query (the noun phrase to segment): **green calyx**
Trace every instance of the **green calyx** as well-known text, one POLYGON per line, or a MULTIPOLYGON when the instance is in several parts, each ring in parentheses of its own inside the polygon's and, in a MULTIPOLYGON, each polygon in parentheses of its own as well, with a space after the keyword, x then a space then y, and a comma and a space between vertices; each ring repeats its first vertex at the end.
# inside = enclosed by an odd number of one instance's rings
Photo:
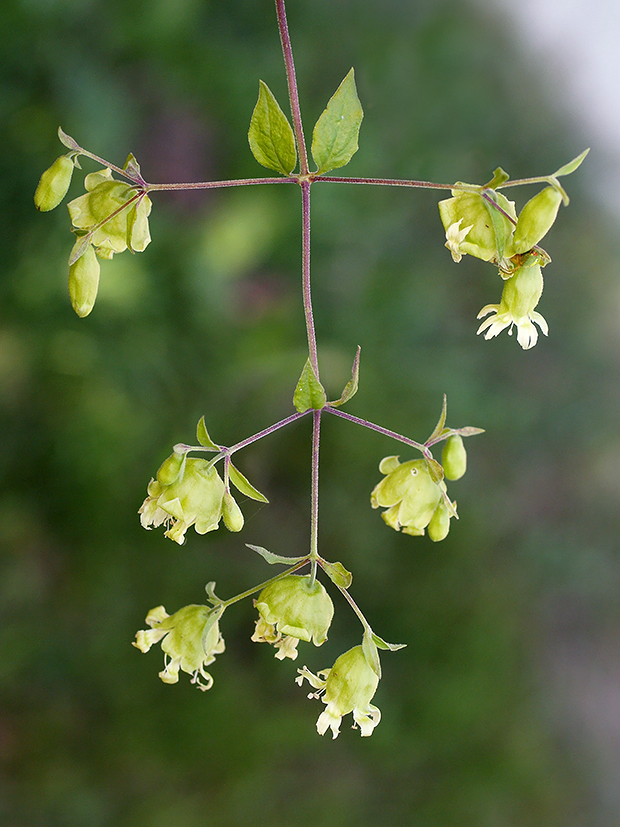
POLYGON ((255 605, 263 621, 277 633, 313 643, 316 647, 325 643, 334 612, 333 604, 323 585, 317 580, 312 581, 310 576, 288 575, 266 586, 257 599, 255 605))

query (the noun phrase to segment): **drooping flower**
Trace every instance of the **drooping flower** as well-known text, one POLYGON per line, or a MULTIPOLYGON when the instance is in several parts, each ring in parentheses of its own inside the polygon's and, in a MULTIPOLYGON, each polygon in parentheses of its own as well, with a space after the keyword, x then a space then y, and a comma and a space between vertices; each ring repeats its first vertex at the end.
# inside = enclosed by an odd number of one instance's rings
MULTIPOLYGON (((401 464, 397 456, 391 456, 383 459, 378 469, 387 476, 376 485, 371 494, 371 504, 373 508, 383 507, 387 509, 381 515, 385 522, 397 531, 402 529, 403 533, 419 536, 424 534, 440 505, 445 504, 445 494, 446 488, 443 482, 435 482, 431 476, 427 462, 423 459, 409 461, 401 464)), ((428 530, 432 540, 444 539, 447 531, 440 537, 433 523, 433 531, 428 530)))
POLYGON ((500 193, 492 189, 478 188, 474 190, 453 189, 451 198, 440 201, 438 205, 441 219, 446 231, 446 246, 451 252, 454 260, 458 262, 466 254, 500 265, 506 256, 512 255, 512 235, 516 219, 515 204, 500 193))
POLYGON ((380 721, 381 715, 380 710, 370 703, 377 689, 379 678, 366 659, 361 644, 346 652, 338 658, 331 669, 321 670, 316 676, 304 666, 299 672, 296 682, 301 686, 305 677, 316 691, 307 697, 321 699, 326 707, 317 720, 317 731, 321 735, 331 728, 333 738, 338 737, 342 716, 353 713, 354 727, 359 726, 363 737, 370 736, 380 721))
MULTIPOLYGON (((214 466, 210 466, 206 460, 189 458, 181 454, 174 454, 162 464, 155 479, 150 482, 147 488, 148 495, 139 510, 141 523, 145 528, 156 527, 162 524, 170 525, 164 535, 180 544, 184 543, 186 530, 193 525, 198 535, 217 529, 222 516, 225 487, 214 466)), ((234 523, 228 519, 227 524, 230 530, 240 530, 243 524, 243 516, 239 522, 237 514, 234 523)))
POLYGON ((502 330, 508 327, 511 336, 513 326, 517 325, 517 340, 523 349, 529 349, 535 345, 538 339, 538 332, 534 324, 536 323, 544 334, 548 336, 548 325, 543 316, 535 310, 543 290, 543 280, 540 262, 545 260, 535 253, 530 253, 523 256, 514 273, 505 281, 500 304, 485 305, 478 315, 478 320, 492 312, 492 315, 479 326, 477 333, 483 333, 486 340, 498 335, 502 330))
POLYGON ((212 686, 214 678, 203 668, 214 662, 216 655, 224 652, 225 644, 219 629, 219 619, 222 611, 202 605, 188 605, 172 615, 168 614, 163 606, 156 607, 149 612, 145 620, 150 629, 138 631, 133 645, 144 653, 148 652, 152 645, 160 641, 164 655, 165 669, 158 675, 164 683, 173 684, 178 682, 180 670, 192 675, 192 682, 204 692, 212 686))
POLYGON ((333 604, 323 585, 317 579, 312 582, 310 576, 289 575, 266 586, 261 592, 255 603, 260 616, 251 639, 255 642, 267 642, 275 646, 277 650, 275 657, 281 660, 287 657, 293 660, 298 656, 297 647, 299 640, 312 641, 316 647, 325 642, 334 612, 333 604))

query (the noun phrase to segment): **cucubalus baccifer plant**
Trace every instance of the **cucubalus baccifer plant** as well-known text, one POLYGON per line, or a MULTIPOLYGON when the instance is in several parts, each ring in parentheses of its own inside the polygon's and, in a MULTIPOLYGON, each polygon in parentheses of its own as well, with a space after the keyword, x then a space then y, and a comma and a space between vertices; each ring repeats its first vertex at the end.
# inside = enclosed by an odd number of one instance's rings
POLYGON ((147 613, 145 630, 138 631, 134 644, 143 653, 159 642, 165 655, 160 680, 173 685, 184 671, 199 688, 209 690, 214 680, 206 669, 225 648, 219 624, 227 608, 253 595, 258 616, 251 640, 274 645, 276 659, 297 659, 299 640, 319 646, 326 640, 335 608, 322 580, 344 598, 362 625, 361 641, 338 657, 332 667, 313 673, 305 667, 298 669, 297 684, 307 680, 313 690, 309 697, 320 698, 325 706, 317 721, 317 732, 338 735, 342 717, 351 713, 363 737, 371 734, 381 718, 379 709, 371 703, 381 676, 379 650, 397 651, 403 645, 387 643, 375 632, 351 595, 352 575, 341 562, 327 561, 319 552, 319 451, 321 424, 326 414, 377 432, 409 449, 405 460, 390 454, 379 462, 380 479, 370 493, 370 502, 391 529, 413 536, 427 535, 437 543, 446 537, 457 511, 445 484, 464 475, 467 461, 463 439, 482 432, 474 427, 448 428, 446 396, 436 427, 423 443, 341 410, 359 389, 360 348, 353 359, 352 375, 338 399, 329 401, 320 379, 319 360, 311 294, 310 246, 310 202, 312 185, 348 184, 449 190, 451 196, 439 201, 439 213, 446 232, 446 245, 456 263, 467 253, 496 267, 503 287, 499 303, 485 305, 477 316, 484 319, 476 331, 488 339, 516 327, 518 344, 526 350, 536 345, 539 330, 548 335, 547 321, 536 309, 543 290, 542 269, 552 260, 539 244, 554 223, 561 205, 569 200, 559 179, 577 170, 588 150, 550 175, 513 180, 499 167, 484 185, 464 183, 445 184, 414 180, 333 177, 329 173, 346 165, 358 149, 358 136, 363 116, 352 69, 341 82, 314 127, 309 155, 305 139, 284 0, 274 1, 287 79, 291 120, 284 113, 268 86, 260 80, 258 100, 250 120, 249 145, 256 160, 278 176, 207 182, 153 184, 146 181, 133 154, 121 168, 91 153, 59 129, 59 138, 68 150, 43 174, 35 194, 35 205, 44 212, 61 204, 82 157, 101 166, 85 176, 85 193, 67 204, 76 240, 69 258, 69 295, 75 312, 82 318, 91 313, 97 296, 101 259, 112 259, 115 253, 144 251, 150 242, 148 221, 153 193, 180 190, 282 184, 300 187, 302 213, 301 288, 309 354, 293 393, 293 413, 228 447, 212 440, 203 416, 198 424, 195 444, 177 444, 147 486, 147 496, 139 510, 141 525, 148 529, 164 526, 164 537, 182 545, 191 526, 199 535, 218 529, 221 521, 232 532, 241 532, 245 519, 232 491, 266 504, 267 500, 233 463, 244 448, 302 418, 312 419, 310 533, 307 552, 301 556, 285 556, 250 543, 245 544, 270 564, 286 566, 279 574, 226 600, 215 595, 215 583, 206 584, 207 603, 188 605, 169 615, 161 604, 147 613), (519 213, 503 191, 519 186, 538 187, 519 213))

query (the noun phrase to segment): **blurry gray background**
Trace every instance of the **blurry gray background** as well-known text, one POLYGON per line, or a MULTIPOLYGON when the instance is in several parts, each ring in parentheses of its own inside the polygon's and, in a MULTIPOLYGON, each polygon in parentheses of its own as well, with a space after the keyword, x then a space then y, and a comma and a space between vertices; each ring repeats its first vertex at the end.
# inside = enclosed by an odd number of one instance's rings
MULTIPOLYGON (((375 699, 384 719, 369 740, 344 726, 338 741, 317 737, 314 724, 322 706, 293 683, 297 665, 321 670, 359 639, 359 625, 338 598, 330 639, 321 650, 305 645, 296 664, 275 662, 271 648, 250 643, 254 614, 249 600, 227 610, 222 627, 228 650, 213 664, 214 688, 204 695, 183 679, 175 688, 160 683, 161 651, 141 655, 130 643, 149 609, 163 602, 168 611, 202 600, 208 579, 227 597, 273 573, 243 546, 246 541, 292 556, 308 548, 310 423, 306 420, 243 451, 237 464, 270 499, 270 506, 245 501, 243 534, 189 535, 183 548, 140 528, 136 514, 150 477, 177 441, 190 441, 203 413, 215 440, 228 445, 291 413, 291 395, 306 355, 299 291, 299 195, 293 186, 153 196, 152 243, 146 253, 103 262, 99 300, 88 320, 76 318, 66 296, 66 260, 72 243, 65 208, 40 216, 31 203, 38 177, 59 153, 58 124, 84 146, 119 165, 132 150, 149 181, 176 181, 260 176, 245 137, 261 77, 285 104, 286 86, 271 0, 136 0, 9 0, 2 10, 0 208, 2 212, 0 327, 0 541, 2 545, 0 652, 0 820, 11 827, 231 827, 257 821, 269 827, 409 825, 425 827, 615 827, 620 817, 619 496, 618 70, 611 61, 618 9, 597 2, 520 3, 518 14, 491 0, 296 0, 288 9, 307 133, 351 65, 365 112, 359 151, 343 174, 485 182, 499 164, 516 177, 549 173, 591 145, 589 160, 566 184, 573 200, 543 243, 551 255, 540 306, 551 333, 526 353, 505 332, 490 343, 475 335, 479 308, 500 298, 501 284, 493 268, 469 257, 456 266, 445 248, 435 192, 322 185, 313 188, 313 284, 322 375, 332 397, 346 382, 355 348, 362 345, 361 388, 347 410, 423 441, 431 431, 447 392, 450 425, 476 424, 487 432, 469 441, 469 473, 449 488, 462 517, 441 545, 391 532, 368 504, 380 460, 400 446, 334 418, 326 418, 322 436, 321 551, 354 571, 353 594, 380 635, 409 647, 383 657, 384 676, 375 699)), ((534 191, 513 191, 520 208, 534 191)), ((83 192, 77 175, 68 197, 83 192)))

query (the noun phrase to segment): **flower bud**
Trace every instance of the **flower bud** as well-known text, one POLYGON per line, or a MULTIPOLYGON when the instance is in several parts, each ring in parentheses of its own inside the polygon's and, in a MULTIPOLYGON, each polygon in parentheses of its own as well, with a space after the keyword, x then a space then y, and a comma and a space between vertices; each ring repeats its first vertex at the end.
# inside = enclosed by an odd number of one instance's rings
POLYGON ((69 268, 69 294, 73 308, 79 317, 85 317, 91 312, 97 296, 100 271, 100 266, 93 247, 89 245, 82 256, 75 261, 69 268))
POLYGON ((156 477, 158 482, 163 486, 172 484, 177 480, 186 455, 181 453, 175 452, 163 462, 158 471, 156 477))
POLYGON ((467 461, 466 450, 464 446, 462 437, 458 434, 452 434, 445 442, 442 452, 442 464, 446 478, 452 481, 460 479, 466 473, 467 461))
POLYGON ((71 157, 64 155, 56 160, 42 175, 35 192, 34 200, 36 208, 40 211, 49 211, 55 208, 62 202, 69 188, 74 168, 74 163, 71 157))
POLYGON ((301 686, 304 678, 318 691, 310 694, 309 697, 320 698, 327 707, 319 717, 317 723, 317 731, 321 736, 330 728, 334 739, 338 736, 342 716, 353 712, 354 724, 360 727, 362 736, 370 736, 380 721, 381 715, 380 710, 370 703, 377 689, 379 678, 366 659, 361 644, 346 652, 338 658, 331 669, 323 670, 314 676, 304 665, 295 681, 301 686))
POLYGON ((268 642, 274 644, 279 650, 275 657, 282 659, 287 656, 294 660, 297 656, 297 640, 312 641, 316 647, 324 644, 333 617, 334 609, 332 601, 322 584, 316 579, 313 584, 310 576, 288 575, 281 579, 271 583, 262 590, 255 603, 260 616, 255 632, 251 639, 257 642, 268 642), (287 641, 287 637, 296 641, 287 641))
POLYGON ((243 528, 244 522, 244 518, 239 506, 229 491, 225 491, 222 502, 222 516, 226 527, 229 531, 238 532, 243 528))
POLYGON ((384 459, 380 465, 380 470, 387 475, 374 489, 371 495, 372 508, 385 507, 389 509, 380 515, 390 527, 414 536, 423 534, 433 515, 442 496, 442 487, 431 478, 426 461, 423 459, 410 461, 400 464, 397 457, 389 457, 384 459))
POLYGON ((562 198, 561 194, 555 187, 549 186, 544 189, 526 203, 518 218, 513 240, 515 253, 522 254, 532 249, 547 233, 555 221, 562 198))
POLYGON ((428 535, 433 542, 438 542, 444 539, 449 532, 450 526, 450 515, 443 499, 439 504, 428 526, 428 535))

